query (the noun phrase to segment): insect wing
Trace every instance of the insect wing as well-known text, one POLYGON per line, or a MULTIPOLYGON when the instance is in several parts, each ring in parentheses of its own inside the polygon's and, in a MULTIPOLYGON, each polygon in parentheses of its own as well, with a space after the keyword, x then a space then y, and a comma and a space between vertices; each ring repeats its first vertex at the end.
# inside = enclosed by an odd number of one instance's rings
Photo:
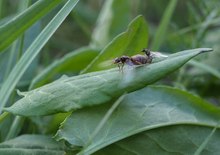
POLYGON ((167 58, 168 56, 164 54, 163 54, 160 52, 151 52, 151 55, 153 59, 153 62, 158 62, 163 60, 167 58))
POLYGON ((112 60, 108 60, 104 61, 98 64, 98 67, 101 68, 105 69, 106 68, 114 67, 114 61, 112 60))
POLYGON ((167 55, 163 54, 160 52, 151 52, 152 56, 155 57, 165 57, 163 58, 169 57, 167 55))
POLYGON ((126 86, 131 82, 132 82, 134 77, 135 77, 135 69, 132 63, 129 65, 124 66, 122 73, 121 71, 122 77, 122 78, 121 82, 119 86, 121 87, 125 87, 126 86))

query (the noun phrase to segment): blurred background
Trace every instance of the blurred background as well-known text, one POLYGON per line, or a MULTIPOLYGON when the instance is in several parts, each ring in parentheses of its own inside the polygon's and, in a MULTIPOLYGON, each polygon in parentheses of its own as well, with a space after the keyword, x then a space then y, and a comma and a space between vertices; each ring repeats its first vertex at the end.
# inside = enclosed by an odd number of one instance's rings
MULTIPOLYGON (((52 37, 39 56, 33 63, 23 78, 20 83, 21 90, 26 90, 32 79, 39 73, 56 60, 75 50, 89 45, 95 48, 102 49, 116 36, 125 30, 130 22, 138 15, 143 15, 148 25, 148 31, 149 35, 148 48, 154 51, 159 51, 167 53, 172 53, 188 49, 204 47, 213 48, 214 52, 202 56, 188 63, 184 67, 157 83, 161 84, 165 84, 187 90, 203 97, 215 104, 219 104, 220 94, 220 65, 219 61, 220 57, 220 0, 130 0, 81 0, 76 7, 52 37), (163 40, 157 46, 153 43, 156 33, 163 40), (164 28, 164 33, 158 34, 159 27, 164 28), (102 34, 102 39, 98 38, 102 34)), ((20 0, 0 0, 0 24, 4 23, 19 12, 20 4, 20 0)), ((43 27, 48 23, 59 8, 56 9, 37 23, 26 33, 24 49, 28 47, 28 42, 32 42, 35 37, 39 34, 43 27)), ((0 62, 1 76, 0 81, 2 81, 6 70, 4 69, 7 64, 7 59, 4 59, 9 52, 5 52, 1 54, 0 62)), ((53 81, 62 75, 58 75, 53 78, 53 81)), ((67 74, 73 75, 69 69, 67 74)))

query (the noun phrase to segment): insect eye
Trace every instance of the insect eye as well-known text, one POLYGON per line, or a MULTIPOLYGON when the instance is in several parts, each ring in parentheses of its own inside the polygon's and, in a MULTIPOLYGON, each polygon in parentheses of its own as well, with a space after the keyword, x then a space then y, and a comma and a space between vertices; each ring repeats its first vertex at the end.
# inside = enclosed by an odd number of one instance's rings
POLYGON ((142 50, 142 52, 143 52, 148 56, 150 56, 150 50, 145 48, 145 49, 142 50))
POLYGON ((117 63, 121 61, 119 60, 121 59, 117 58, 114 60, 116 64, 117 63))
POLYGON ((126 61, 127 59, 127 57, 123 57, 122 56, 121 61, 126 61))

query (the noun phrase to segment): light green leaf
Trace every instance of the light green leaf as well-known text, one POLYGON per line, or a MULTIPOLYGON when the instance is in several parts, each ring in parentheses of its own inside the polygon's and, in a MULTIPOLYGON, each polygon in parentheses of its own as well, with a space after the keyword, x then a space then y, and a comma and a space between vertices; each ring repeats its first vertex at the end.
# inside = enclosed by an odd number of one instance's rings
MULTIPOLYGON (((96 155, 103 155, 122 154, 129 155, 140 154, 144 154, 155 155, 193 155, 198 148, 209 134, 212 133, 212 128, 203 126, 191 125, 175 125, 173 126, 167 126, 151 130, 146 131, 127 138, 113 144, 93 154, 96 155)), ((213 135, 208 143, 199 155, 215 155, 220 154, 220 150, 219 146, 220 144, 219 140, 220 136, 220 130, 217 130, 213 135)))
POLYGON ((17 16, 9 22, 5 24, 0 27, 0 52, 1 52, 7 47, 17 38, 25 31, 43 16, 45 15, 63 1, 63 0, 40 0, 34 4, 26 10, 17 16))
MULTIPOLYGON (((161 127, 161 131, 166 130, 166 126, 182 125, 183 126, 187 124, 189 125, 215 127, 218 125, 220 117, 220 109, 206 102, 200 98, 192 95, 184 91, 175 88, 160 86, 150 86, 148 87, 134 92, 127 95, 102 128, 92 140, 91 137, 100 121, 108 110, 111 104, 106 104, 94 107, 87 108, 73 112, 62 124, 62 125, 56 136, 56 140, 64 140, 76 147, 82 147, 80 154, 91 154, 111 144, 123 139, 141 132, 149 130, 156 134, 153 135, 159 138, 158 143, 156 138, 156 143, 161 145, 153 147, 164 147, 166 138, 160 138, 160 134, 157 130, 161 127)), ((162 150, 165 152, 170 150, 171 152, 182 145, 185 141, 179 141, 178 145, 170 145, 176 142, 179 137, 185 135, 187 138, 187 134, 183 132, 173 134, 174 138, 167 136, 170 140, 167 141, 167 145, 172 149, 162 150)), ((203 135, 203 137, 195 137, 200 140, 198 143, 201 144, 209 134, 209 133, 203 135)), ((129 149, 139 146, 138 142, 129 149)), ((197 147, 195 145, 193 154, 197 147)))
POLYGON ((34 79, 31 84, 30 89, 35 88, 47 83, 53 79, 55 75, 62 74, 64 74, 70 72, 77 74, 91 62, 99 52, 99 50, 97 49, 93 49, 89 47, 85 47, 74 51, 70 52, 60 59, 55 61, 50 65, 38 74, 34 79))
POLYGON ((5 105, 11 93, 22 76, 23 74, 40 51, 61 24, 69 13, 70 13, 75 6, 77 4, 78 0, 69 0, 57 14, 44 29, 26 51, 25 53, 18 62, 9 75, 7 80, 4 83, 1 88, 0 93, 0 114, 2 110, 2 109, 5 105))
POLYGON ((35 135, 31 134, 33 135, 23 135, 11 140, 0 143, 0 154, 5 155, 16 155, 20 154, 24 155, 28 155, 32 154, 37 155, 43 155, 41 154, 48 155, 62 155, 65 153, 64 150, 64 146, 61 145, 63 144, 58 143, 55 141, 50 137, 45 136, 41 135, 35 135))
POLYGON ((140 51, 147 46, 148 38, 148 34, 147 25, 143 17, 144 16, 138 16, 129 24, 128 29, 124 32, 120 34, 111 41, 100 53, 85 69, 82 73, 100 70, 110 68, 109 66, 102 66, 100 62, 111 60, 114 58, 124 54, 128 55, 132 55, 140 51))
POLYGON ((168 27, 173 13, 175 9, 177 2, 177 0, 170 0, 170 2, 166 9, 159 26, 155 36, 153 39, 151 48, 153 49, 151 50, 157 50, 155 51, 159 50, 160 47, 162 43, 166 37, 167 36, 166 33, 168 27))
POLYGON ((131 92, 135 91, 155 82, 170 73, 174 71, 183 65, 188 61, 197 55, 201 53, 211 51, 211 49, 207 48, 199 48, 180 52, 172 55, 162 61, 148 65, 144 65, 132 68, 124 68, 123 72, 119 72, 118 68, 85 74, 77 76, 63 78, 54 82, 34 90, 24 93, 24 97, 16 102, 15 104, 8 108, 4 109, 15 114, 27 116, 40 115, 46 115, 55 113, 60 112, 66 112, 88 106, 92 106, 105 103, 111 101, 116 98, 120 96, 125 92, 131 92), (129 82, 125 83, 125 78, 127 77, 126 72, 130 72, 134 75, 129 82))

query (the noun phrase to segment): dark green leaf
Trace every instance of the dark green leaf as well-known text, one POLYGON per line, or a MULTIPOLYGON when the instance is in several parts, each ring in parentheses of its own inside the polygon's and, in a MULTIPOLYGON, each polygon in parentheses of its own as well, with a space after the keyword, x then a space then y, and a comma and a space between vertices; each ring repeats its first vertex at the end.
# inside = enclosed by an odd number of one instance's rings
POLYGON ((24 96, 24 97, 8 108, 4 109, 15 114, 27 116, 40 115, 46 115, 55 113, 60 112, 66 112, 77 109, 82 108, 86 106, 92 106, 108 102, 120 96, 125 92, 131 92, 135 91, 155 82, 170 73, 174 71, 180 67, 188 61, 197 55, 201 53, 211 51, 211 49, 205 48, 196 49, 184 51, 171 55, 166 59, 162 61, 148 65, 145 65, 132 68, 124 68, 124 72, 121 72, 116 68, 108 70, 97 72, 90 73, 72 77, 67 78, 62 78, 52 83, 31 91, 24 93, 19 93, 24 96), (133 76, 129 77, 129 74, 126 74, 126 72, 131 72, 133 76), (126 82, 125 78, 131 78, 126 82))
MULTIPOLYGON (((130 137, 113 144, 93 154, 96 155, 109 155, 116 154, 133 155, 138 154, 143 155, 141 154, 154 155, 193 155, 205 139, 212 132, 212 128, 203 126, 181 125, 171 126, 163 127, 143 132, 139 134, 130 137)), ((212 136, 209 142, 202 151, 200 155, 215 155, 220 154, 220 147, 219 149, 220 141, 219 143, 220 135, 220 130, 217 130, 212 136)))
POLYGON ((32 154, 37 155, 43 155, 41 154, 48 155, 62 155, 66 152, 64 152, 64 147, 60 144, 55 141, 51 138, 46 136, 40 135, 23 135, 21 136, 11 140, 0 143, 0 154, 5 155, 28 155, 32 154))
MULTIPOLYGON (((172 132, 167 135, 167 139, 159 136, 163 131, 167 132, 166 126, 181 125, 183 126, 187 124, 198 126, 204 126, 213 127, 213 128, 219 124, 220 114, 220 109, 206 102, 200 98, 178 89, 174 88, 159 86, 150 86, 148 87, 134 92, 127 95, 102 128, 96 135, 94 138, 91 138, 98 124, 110 107, 110 104, 106 104, 94 107, 88 108, 73 112, 64 122, 61 127, 56 136, 57 140, 65 140, 74 146, 82 147, 81 154, 91 154, 102 148, 120 140, 144 131, 150 130, 156 136, 155 140, 158 145, 154 144, 154 150, 157 147, 163 147, 162 145, 166 145, 170 147, 168 150, 163 150, 168 152, 177 149, 183 144, 184 146, 184 141, 179 141, 180 137, 185 135, 187 138, 196 138, 198 144, 201 144, 209 134, 208 132, 204 133, 202 138, 192 133, 187 137, 185 132, 173 132, 174 135, 170 136, 172 132), (169 138, 170 138, 169 142, 164 142, 169 138), (171 145, 176 143, 178 141, 178 145, 171 145), (174 137, 174 140, 170 140, 174 137)), ((139 140, 131 149, 138 149, 138 142, 141 143, 139 140)), ((193 148, 194 152, 199 145, 193 148)), ((187 151, 188 147, 184 147, 187 151)), ((139 150, 143 152, 143 149, 139 150)))

